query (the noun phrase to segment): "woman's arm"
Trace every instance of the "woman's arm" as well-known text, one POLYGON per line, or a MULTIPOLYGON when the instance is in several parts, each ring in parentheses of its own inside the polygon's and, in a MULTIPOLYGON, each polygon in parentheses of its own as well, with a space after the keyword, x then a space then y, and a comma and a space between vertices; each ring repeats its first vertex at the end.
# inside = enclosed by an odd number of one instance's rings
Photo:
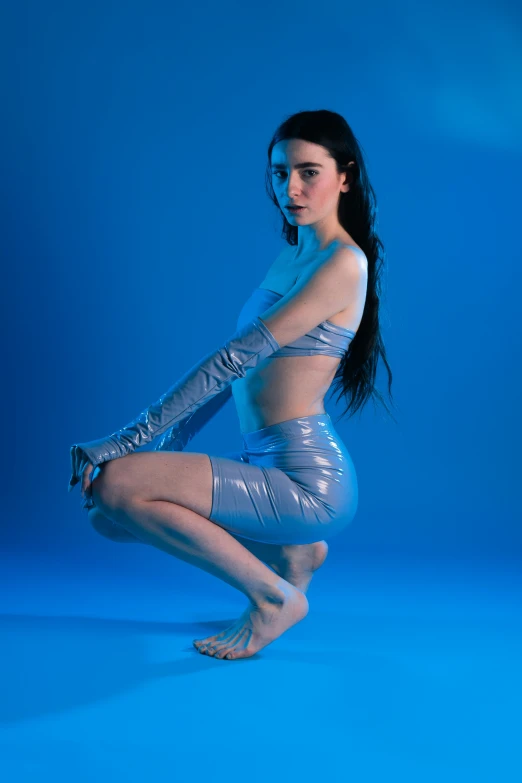
POLYGON ((291 343, 325 320, 348 306, 353 297, 360 274, 360 259, 353 251, 342 247, 334 253, 331 258, 305 279, 296 284, 288 294, 259 317, 255 318, 239 330, 217 350, 211 353, 195 365, 158 400, 146 409, 134 420, 108 437, 99 440, 73 445, 70 450, 72 474, 69 483, 69 490, 79 481, 87 464, 98 465, 125 455, 162 434, 170 427, 183 422, 213 398, 222 392, 235 380, 285 345, 291 343))
POLYGON ((194 366, 158 400, 146 409, 134 420, 108 437, 89 442, 75 444, 70 448, 71 466, 70 490, 80 481, 83 471, 88 464, 97 465, 126 455, 165 432, 169 427, 184 420, 231 384, 235 379, 245 376, 247 371, 280 348, 270 331, 257 316, 240 329, 216 351, 212 352, 194 366))
POLYGON ((318 268, 308 271, 292 288, 289 292, 260 316, 262 320, 281 347, 292 343, 315 327, 348 307, 358 297, 360 284, 364 277, 363 263, 359 254, 349 248, 341 247, 336 250, 329 259, 318 268))

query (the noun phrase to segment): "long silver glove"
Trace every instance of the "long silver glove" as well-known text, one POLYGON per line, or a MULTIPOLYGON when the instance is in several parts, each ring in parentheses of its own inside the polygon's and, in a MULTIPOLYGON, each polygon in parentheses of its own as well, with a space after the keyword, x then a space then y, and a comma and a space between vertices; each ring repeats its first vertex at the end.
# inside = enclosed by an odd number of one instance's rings
MULTIPOLYGON (((210 400, 202 407, 184 419, 177 422, 173 425, 162 435, 153 451, 183 451, 187 445, 196 435, 221 409, 232 396, 232 387, 230 385, 210 400)), ((82 508, 88 510, 96 506, 89 494, 82 502, 82 508)), ((91 481, 96 473, 94 469, 91 477, 91 481)))
POLYGON ((183 421, 230 385, 235 379, 245 376, 247 372, 281 347, 261 318, 257 316, 233 334, 219 349, 210 353, 195 365, 158 400, 142 412, 136 419, 106 438, 72 445, 70 449, 71 463, 71 477, 69 483, 69 492, 81 479, 83 471, 89 462, 95 467, 100 464, 123 456, 157 437, 179 421, 183 421))
POLYGON ((226 388, 187 418, 179 421, 168 429, 160 438, 158 444, 154 447, 154 451, 183 451, 187 445, 195 436, 224 406, 232 396, 232 388, 230 384, 226 388))

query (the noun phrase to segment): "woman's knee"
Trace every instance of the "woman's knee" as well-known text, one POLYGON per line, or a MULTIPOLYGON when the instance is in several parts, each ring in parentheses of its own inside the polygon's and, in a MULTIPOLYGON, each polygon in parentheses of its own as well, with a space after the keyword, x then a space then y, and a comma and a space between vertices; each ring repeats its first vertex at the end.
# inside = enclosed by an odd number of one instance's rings
POLYGON ((119 525, 113 522, 101 513, 100 510, 95 507, 88 510, 88 515, 89 521, 96 532, 105 537, 117 542, 139 542, 139 539, 119 525))
POLYGON ((88 519, 94 529, 102 535, 109 536, 111 530, 114 526, 114 523, 101 513, 99 509, 95 507, 88 510, 88 519))
POLYGON ((100 464, 94 470, 91 477, 91 490, 92 498, 99 510, 103 510, 104 506, 110 508, 114 506, 116 499, 115 484, 113 477, 114 472, 110 462, 100 464))

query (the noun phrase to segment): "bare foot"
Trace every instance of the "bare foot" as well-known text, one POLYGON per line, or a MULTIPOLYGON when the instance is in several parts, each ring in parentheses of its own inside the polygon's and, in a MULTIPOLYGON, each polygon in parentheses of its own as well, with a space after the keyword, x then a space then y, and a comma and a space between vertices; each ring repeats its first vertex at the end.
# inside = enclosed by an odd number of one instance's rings
POLYGON ((326 541, 321 541, 306 545, 294 545, 287 548, 289 549, 282 548, 282 562, 275 564, 271 564, 271 567, 284 579, 305 593, 314 574, 323 564, 328 554, 328 546, 326 541))
POLYGON ((237 659, 250 657, 282 635, 288 629, 300 621, 307 615, 309 607, 305 594, 288 583, 283 582, 282 591, 283 596, 280 602, 274 603, 264 603, 259 606, 251 603, 240 618, 231 626, 219 634, 200 640, 194 640, 193 644, 200 653, 209 655, 221 659, 237 659))

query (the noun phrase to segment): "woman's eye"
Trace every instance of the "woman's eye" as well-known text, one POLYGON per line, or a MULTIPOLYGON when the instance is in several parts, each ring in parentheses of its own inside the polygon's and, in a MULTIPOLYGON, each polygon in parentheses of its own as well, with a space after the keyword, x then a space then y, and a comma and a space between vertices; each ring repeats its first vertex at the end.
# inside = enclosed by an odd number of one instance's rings
MULTIPOLYGON (((310 173, 316 175, 319 173, 317 170, 305 170, 305 173, 310 173)), ((275 171, 276 178, 278 174, 285 174, 285 172, 275 171)), ((315 177, 310 177, 313 178, 315 177)))

